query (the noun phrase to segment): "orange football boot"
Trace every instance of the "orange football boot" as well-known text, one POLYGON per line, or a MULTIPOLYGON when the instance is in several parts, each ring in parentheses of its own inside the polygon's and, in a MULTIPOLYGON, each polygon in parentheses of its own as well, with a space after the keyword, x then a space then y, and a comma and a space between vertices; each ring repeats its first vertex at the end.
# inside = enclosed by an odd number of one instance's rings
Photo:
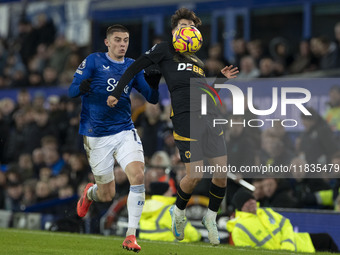
POLYGON ((136 237, 134 235, 130 235, 126 237, 122 245, 123 247, 123 249, 125 249, 136 252, 137 254, 141 249, 141 247, 137 244, 136 237))
POLYGON ((94 185, 93 183, 88 183, 85 188, 82 195, 77 204, 77 213, 79 217, 84 217, 87 213, 89 209, 89 208, 93 201, 89 200, 87 197, 87 193, 88 189, 94 185))

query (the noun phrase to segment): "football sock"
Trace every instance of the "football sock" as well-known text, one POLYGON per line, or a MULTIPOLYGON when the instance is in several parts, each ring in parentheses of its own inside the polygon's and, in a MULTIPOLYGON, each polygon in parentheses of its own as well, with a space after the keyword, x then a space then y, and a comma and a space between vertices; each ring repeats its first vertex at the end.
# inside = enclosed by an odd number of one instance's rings
POLYGON ((97 184, 94 184, 93 186, 88 189, 87 194, 87 198, 92 201, 99 202, 100 202, 97 195, 97 191, 98 187, 97 184))
POLYGON ((226 187, 219 187, 213 183, 211 182, 209 193, 209 203, 208 207, 211 211, 216 212, 217 212, 223 199, 225 195, 226 189, 226 187))
POLYGON ((145 201, 145 189, 144 184, 140 184, 142 185, 131 185, 130 187, 130 191, 128 197, 127 203, 128 215, 128 230, 126 234, 127 236, 130 235, 136 235, 136 230, 138 227, 138 225, 142 212, 145 201))
POLYGON ((177 194, 176 205, 175 210, 177 206, 178 209, 180 210, 184 210, 186 207, 189 200, 191 196, 191 194, 188 194, 182 191, 182 190, 179 185, 177 192, 177 194))

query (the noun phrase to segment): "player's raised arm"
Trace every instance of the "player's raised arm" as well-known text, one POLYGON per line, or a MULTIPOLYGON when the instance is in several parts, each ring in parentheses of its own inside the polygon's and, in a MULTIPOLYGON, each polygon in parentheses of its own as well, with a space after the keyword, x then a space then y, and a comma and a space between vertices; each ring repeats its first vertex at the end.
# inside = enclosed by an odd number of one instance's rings
MULTIPOLYGON (((236 74, 239 73, 238 67, 233 67, 233 65, 232 65, 224 67, 221 71, 221 74, 223 74, 223 76, 229 79, 232 79, 237 77, 236 74)), ((218 76, 217 78, 219 78, 218 76)))
POLYGON ((115 107, 126 85, 128 85, 131 80, 132 80, 134 76, 145 68, 153 64, 151 60, 144 56, 141 56, 132 64, 129 67, 124 73, 120 79, 119 82, 116 87, 108 98, 107 101, 107 105, 110 107, 115 107))
MULTIPOLYGON (((233 79, 237 77, 236 74, 239 73, 238 67, 233 67, 233 65, 229 65, 231 66, 226 66, 222 69, 221 70, 219 74, 217 75, 216 80, 212 83, 215 84, 219 81, 217 80, 221 80, 225 79, 225 81, 231 79, 233 79)), ((220 89, 214 89, 218 92, 216 93, 219 93, 220 89)))

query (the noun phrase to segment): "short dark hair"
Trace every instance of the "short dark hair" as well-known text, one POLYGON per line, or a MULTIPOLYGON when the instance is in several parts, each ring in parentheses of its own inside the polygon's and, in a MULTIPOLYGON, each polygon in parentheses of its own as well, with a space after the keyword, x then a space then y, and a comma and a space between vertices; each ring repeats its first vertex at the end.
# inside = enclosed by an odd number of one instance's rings
POLYGON ((129 33, 128 29, 124 26, 119 24, 114 24, 116 25, 112 25, 107 28, 106 34, 107 38, 110 34, 111 35, 116 32, 125 32, 129 33))
POLYGON ((173 16, 172 14, 171 21, 171 25, 172 29, 176 28, 178 24, 179 20, 184 19, 191 20, 194 22, 195 26, 196 27, 197 27, 202 24, 201 20, 199 17, 198 18, 194 12, 186 8, 181 8, 177 10, 173 16))

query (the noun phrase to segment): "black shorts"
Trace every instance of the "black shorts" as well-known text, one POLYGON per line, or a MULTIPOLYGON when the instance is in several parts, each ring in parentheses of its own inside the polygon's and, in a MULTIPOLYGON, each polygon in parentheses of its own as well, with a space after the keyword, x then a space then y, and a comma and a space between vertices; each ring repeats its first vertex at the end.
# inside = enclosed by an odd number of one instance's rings
POLYGON ((227 153, 225 138, 221 125, 213 126, 213 117, 210 115, 203 116, 199 113, 191 112, 185 112, 172 117, 175 143, 179 150, 182 162, 187 163, 201 160, 205 157, 209 158, 213 158, 226 155, 227 153))

